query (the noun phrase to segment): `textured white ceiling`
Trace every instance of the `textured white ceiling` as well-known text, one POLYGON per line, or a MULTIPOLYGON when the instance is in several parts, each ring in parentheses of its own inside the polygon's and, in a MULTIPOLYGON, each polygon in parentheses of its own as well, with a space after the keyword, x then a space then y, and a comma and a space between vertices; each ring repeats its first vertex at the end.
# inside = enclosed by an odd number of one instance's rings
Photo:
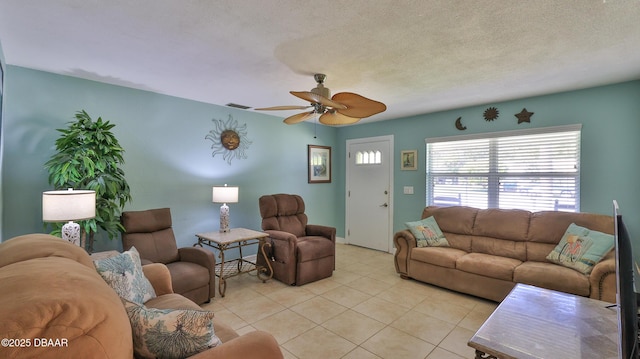
MULTIPOLYGON (((327 74, 325 85, 334 92, 350 91, 386 103, 388 110, 361 122, 382 120, 619 82, 640 78, 640 0, 430 0, 412 1, 390 0, 335 0, 329 1, 269 0, 0 0, 0 40, 8 64, 73 76, 221 105, 231 102, 254 107, 285 105, 305 105, 304 101, 289 94, 290 90, 307 91, 316 86, 312 75, 318 72, 327 74)), ((296 111, 267 112, 286 118, 296 111)))

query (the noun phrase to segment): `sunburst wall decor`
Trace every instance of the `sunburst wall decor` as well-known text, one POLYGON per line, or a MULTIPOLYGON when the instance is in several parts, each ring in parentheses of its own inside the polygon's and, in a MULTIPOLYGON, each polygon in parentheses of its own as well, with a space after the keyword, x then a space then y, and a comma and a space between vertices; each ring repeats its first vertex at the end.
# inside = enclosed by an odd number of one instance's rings
POLYGON ((499 114, 499 111, 494 107, 490 107, 485 110, 483 115, 485 120, 488 121, 492 121, 498 118, 499 114))
POLYGON ((204 138, 212 141, 211 149, 213 150, 212 157, 222 153, 223 159, 230 165, 233 158, 243 159, 247 159, 246 151, 252 142, 247 139, 247 124, 240 125, 230 114, 227 121, 215 119, 212 120, 215 126, 204 138))

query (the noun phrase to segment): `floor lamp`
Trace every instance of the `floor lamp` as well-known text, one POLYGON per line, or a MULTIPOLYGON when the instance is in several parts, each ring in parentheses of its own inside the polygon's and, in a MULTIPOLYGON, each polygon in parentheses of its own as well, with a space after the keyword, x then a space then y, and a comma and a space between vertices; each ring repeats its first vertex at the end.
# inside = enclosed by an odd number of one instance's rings
POLYGON ((90 219, 95 217, 96 197, 95 191, 89 190, 75 190, 71 189, 65 190, 47 191, 43 192, 42 201, 42 214, 44 222, 67 222, 62 228, 62 238, 76 245, 81 245, 80 236, 80 226, 75 221, 90 219))
POLYGON ((238 197, 239 187, 230 187, 225 184, 224 186, 214 186, 212 193, 212 199, 213 203, 222 203, 220 210, 220 232, 225 233, 230 232, 229 223, 229 208, 226 203, 238 203, 238 197))

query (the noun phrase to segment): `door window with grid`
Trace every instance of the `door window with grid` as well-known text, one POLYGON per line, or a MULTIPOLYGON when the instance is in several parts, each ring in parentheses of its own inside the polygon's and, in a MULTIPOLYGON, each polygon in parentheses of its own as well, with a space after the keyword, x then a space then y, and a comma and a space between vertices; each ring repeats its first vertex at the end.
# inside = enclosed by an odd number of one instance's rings
POLYGON ((499 132, 489 134, 426 139, 426 205, 452 206, 460 205, 482 208, 524 209, 530 211, 553 210, 557 211, 580 212, 580 145, 581 125, 573 125, 517 131, 499 132))

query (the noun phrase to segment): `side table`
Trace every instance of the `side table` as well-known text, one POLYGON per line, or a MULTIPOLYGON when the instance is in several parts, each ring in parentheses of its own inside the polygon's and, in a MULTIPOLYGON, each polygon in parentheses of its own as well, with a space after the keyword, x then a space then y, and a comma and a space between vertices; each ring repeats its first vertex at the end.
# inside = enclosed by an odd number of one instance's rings
POLYGON ((199 241, 193 246, 201 246, 206 245, 219 250, 220 263, 216 265, 216 275, 219 279, 219 292, 224 298, 226 290, 226 279, 244 273, 250 272, 256 269, 258 277, 264 282, 272 278, 273 272, 270 261, 265 252, 265 246, 271 246, 266 240, 269 235, 266 233, 243 228, 233 228, 228 232, 210 232, 195 234, 199 241), (247 259, 242 255, 242 247, 258 244, 259 248, 258 255, 263 255, 268 268, 258 265, 257 260, 254 262, 247 259), (225 261, 225 251, 229 249, 234 249, 239 248, 240 258, 227 261, 225 261), (245 264, 249 265, 249 269, 245 268, 245 264))

